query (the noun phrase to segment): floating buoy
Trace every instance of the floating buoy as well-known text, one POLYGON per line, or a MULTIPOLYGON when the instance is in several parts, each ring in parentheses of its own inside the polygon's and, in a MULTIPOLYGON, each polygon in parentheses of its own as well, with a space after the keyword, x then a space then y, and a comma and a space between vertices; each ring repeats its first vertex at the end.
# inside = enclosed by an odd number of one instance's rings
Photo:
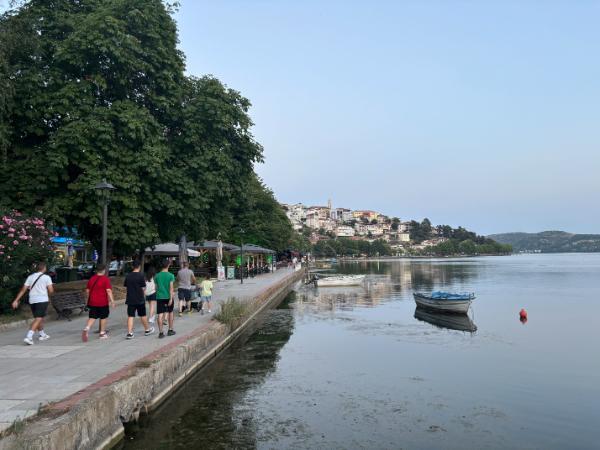
POLYGON ((519 313, 519 317, 520 321, 524 324, 526 323, 528 319, 527 312, 525 309, 521 309, 519 313))

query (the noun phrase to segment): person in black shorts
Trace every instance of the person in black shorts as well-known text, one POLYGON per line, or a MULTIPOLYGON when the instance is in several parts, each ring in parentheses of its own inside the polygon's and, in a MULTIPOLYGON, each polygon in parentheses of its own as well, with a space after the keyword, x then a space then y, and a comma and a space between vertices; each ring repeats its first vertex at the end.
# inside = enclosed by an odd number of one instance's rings
POLYGON ((124 285, 127 289, 126 300, 128 318, 127 323, 128 332, 125 339, 134 339, 133 331, 134 319, 136 312, 140 319, 145 331, 144 333, 146 337, 154 332, 154 328, 149 325, 146 315, 145 295, 146 283, 145 277, 140 271, 141 263, 137 260, 132 263, 133 271, 126 275, 124 285))

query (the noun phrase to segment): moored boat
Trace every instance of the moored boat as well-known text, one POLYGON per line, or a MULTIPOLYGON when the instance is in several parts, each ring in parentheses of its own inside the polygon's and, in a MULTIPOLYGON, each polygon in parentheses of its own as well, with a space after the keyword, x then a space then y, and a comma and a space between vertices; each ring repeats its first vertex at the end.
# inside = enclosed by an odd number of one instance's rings
POLYGON ((334 276, 329 276, 321 278, 316 279, 315 282, 316 286, 320 287, 339 286, 354 286, 361 285, 365 277, 364 275, 338 275, 334 276))
POLYGON ((430 294, 416 293, 413 294, 416 304, 422 308, 449 313, 457 313, 464 314, 468 312, 471 302, 475 299, 475 295, 471 293, 461 294, 456 294, 437 291, 430 294))

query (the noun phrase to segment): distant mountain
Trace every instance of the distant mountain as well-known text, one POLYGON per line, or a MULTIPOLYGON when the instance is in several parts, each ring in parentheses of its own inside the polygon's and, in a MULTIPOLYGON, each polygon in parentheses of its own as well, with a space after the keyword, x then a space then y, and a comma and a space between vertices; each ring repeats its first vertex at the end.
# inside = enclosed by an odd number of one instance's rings
POLYGON ((544 253, 573 252, 600 252, 600 234, 574 234, 561 231, 546 231, 538 233, 526 233, 518 232, 497 234, 489 235, 488 237, 500 243, 507 244, 511 244, 514 252, 527 251, 540 251, 544 253))

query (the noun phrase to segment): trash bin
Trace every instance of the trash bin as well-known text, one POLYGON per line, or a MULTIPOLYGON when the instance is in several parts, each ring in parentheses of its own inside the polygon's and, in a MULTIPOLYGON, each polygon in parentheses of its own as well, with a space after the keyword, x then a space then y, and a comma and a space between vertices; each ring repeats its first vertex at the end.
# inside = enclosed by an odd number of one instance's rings
POLYGON ((76 268, 64 267, 60 267, 56 269, 56 273, 57 283, 61 283, 73 281, 78 281, 78 272, 76 268))

